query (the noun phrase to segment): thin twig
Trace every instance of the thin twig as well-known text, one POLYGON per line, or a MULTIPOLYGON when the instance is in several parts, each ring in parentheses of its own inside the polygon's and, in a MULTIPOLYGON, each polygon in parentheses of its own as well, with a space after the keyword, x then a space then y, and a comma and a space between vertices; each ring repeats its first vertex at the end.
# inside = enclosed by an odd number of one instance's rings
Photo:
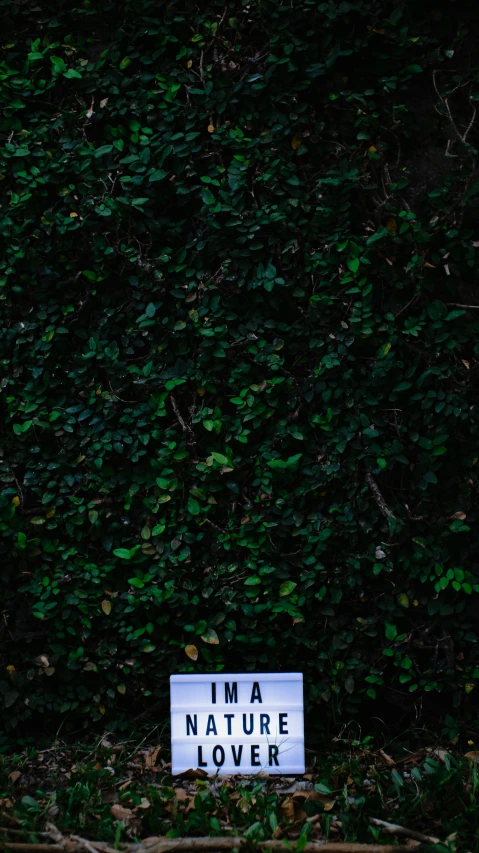
POLYGON ((368 471, 365 476, 365 480, 367 484, 370 488, 377 503, 383 515, 386 517, 396 518, 394 514, 389 508, 386 503, 384 498, 381 493, 377 484, 372 475, 370 471, 368 471))
POLYGON ((408 829, 408 828, 379 819, 375 818, 370 818, 370 823, 381 828, 384 833, 409 838, 418 841, 430 844, 436 844, 440 843, 440 839, 432 836, 429 836, 417 831, 408 829))
POLYGON ((479 305, 472 305, 456 303, 446 303, 447 306, 457 307, 467 309, 479 309, 479 305))

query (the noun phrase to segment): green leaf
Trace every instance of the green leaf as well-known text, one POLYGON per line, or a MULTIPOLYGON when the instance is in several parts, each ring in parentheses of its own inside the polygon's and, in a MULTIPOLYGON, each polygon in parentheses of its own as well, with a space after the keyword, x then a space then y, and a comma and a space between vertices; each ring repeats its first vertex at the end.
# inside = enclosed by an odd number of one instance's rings
POLYGON ((55 56, 50 56, 50 60, 53 66, 54 73, 63 73, 67 71, 67 67, 64 61, 61 57, 55 56))
POLYGON ((129 550, 123 548, 113 549, 113 554, 121 559, 127 560, 131 560, 131 555, 129 550))
POLYGON ((189 496, 188 501, 188 510, 191 514, 195 516, 199 514, 201 510, 201 508, 199 502, 194 498, 189 496))
POLYGON ((285 581, 280 585, 279 595, 282 597, 290 595, 297 586, 297 583, 290 581, 285 581))
POLYGON ((229 465, 229 461, 227 457, 220 453, 216 452, 212 452, 211 455, 215 461, 224 466, 228 466, 229 465))
POLYGON ((395 625, 390 623, 385 623, 385 630, 386 638, 391 641, 394 641, 397 637, 397 629, 395 625))

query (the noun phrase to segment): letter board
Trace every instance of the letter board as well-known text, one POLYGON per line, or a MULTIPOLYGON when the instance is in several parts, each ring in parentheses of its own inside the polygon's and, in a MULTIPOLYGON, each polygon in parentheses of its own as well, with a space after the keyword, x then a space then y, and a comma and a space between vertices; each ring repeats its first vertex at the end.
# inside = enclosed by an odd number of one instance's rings
POLYGON ((233 674, 217 673, 212 675, 204 674, 171 675, 170 679, 171 717, 172 773, 176 775, 191 769, 202 768, 209 774, 236 774, 247 775, 261 772, 269 774, 304 774, 304 722, 302 673, 233 674))

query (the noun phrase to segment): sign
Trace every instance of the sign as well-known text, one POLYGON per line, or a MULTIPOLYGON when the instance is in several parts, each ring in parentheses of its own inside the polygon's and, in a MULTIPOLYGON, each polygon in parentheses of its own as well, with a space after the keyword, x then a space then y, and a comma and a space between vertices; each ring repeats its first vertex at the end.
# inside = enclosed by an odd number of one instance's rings
POLYGON ((260 772, 271 774, 303 774, 304 768, 303 678, 301 673, 235 674, 216 673, 211 675, 203 674, 171 675, 170 680, 171 712, 172 772, 174 776, 190 769, 202 768, 209 774, 254 774, 260 772))

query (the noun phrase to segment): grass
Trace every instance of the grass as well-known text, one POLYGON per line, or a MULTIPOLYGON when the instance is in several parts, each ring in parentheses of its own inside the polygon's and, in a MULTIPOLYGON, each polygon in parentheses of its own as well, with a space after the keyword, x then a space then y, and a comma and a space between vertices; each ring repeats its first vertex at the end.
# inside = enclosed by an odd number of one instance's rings
POLYGON ((412 749, 410 737, 381 747, 369 736, 360 740, 343 736, 309 756, 310 772, 300 779, 277 777, 225 777, 201 778, 201 770, 172 779, 167 748, 150 736, 149 742, 115 741, 107 735, 94 744, 81 744, 73 748, 59 741, 45 751, 31 750, 0 756, 0 826, 22 828, 26 840, 34 840, 49 821, 62 832, 118 844, 151 836, 241 835, 254 841, 272 838, 289 839, 299 851, 307 840, 334 840, 392 843, 392 837, 370 823, 371 818, 389 821, 440 839, 443 844, 434 846, 435 851, 472 851, 478 849, 479 827, 479 776, 474 751, 468 757, 434 743, 419 747, 417 734, 412 749))

